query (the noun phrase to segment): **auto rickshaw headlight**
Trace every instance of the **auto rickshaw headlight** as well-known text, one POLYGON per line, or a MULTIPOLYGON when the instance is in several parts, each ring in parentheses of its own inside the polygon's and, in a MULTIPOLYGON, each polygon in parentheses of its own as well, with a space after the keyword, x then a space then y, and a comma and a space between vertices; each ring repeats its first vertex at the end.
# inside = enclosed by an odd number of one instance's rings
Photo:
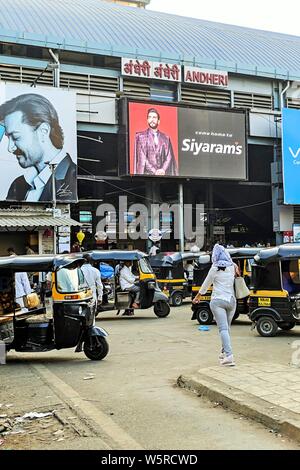
POLYGON ((77 294, 74 294, 70 295, 65 295, 64 298, 66 300, 76 300, 80 299, 80 296, 77 294))

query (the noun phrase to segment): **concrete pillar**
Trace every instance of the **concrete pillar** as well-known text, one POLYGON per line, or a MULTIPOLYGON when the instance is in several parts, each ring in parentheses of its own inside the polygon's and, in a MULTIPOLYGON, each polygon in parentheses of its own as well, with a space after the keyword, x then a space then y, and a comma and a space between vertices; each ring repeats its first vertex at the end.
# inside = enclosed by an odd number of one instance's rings
POLYGON ((178 187, 179 193, 179 251, 183 252, 184 250, 184 241, 185 243, 184 234, 184 201, 183 184, 179 183, 178 187))

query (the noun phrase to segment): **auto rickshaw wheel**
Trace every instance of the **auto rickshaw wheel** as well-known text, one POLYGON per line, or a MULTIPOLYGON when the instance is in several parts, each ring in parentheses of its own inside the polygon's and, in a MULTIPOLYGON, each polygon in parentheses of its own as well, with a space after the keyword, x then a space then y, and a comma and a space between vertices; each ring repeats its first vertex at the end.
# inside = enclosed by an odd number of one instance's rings
POLYGON ((210 325, 212 324, 214 320, 213 315, 209 308, 204 307, 200 307, 196 312, 196 317, 199 324, 204 325, 210 325))
POLYGON ((170 306, 166 301, 160 300, 154 304, 154 312, 157 317, 162 318, 166 317, 169 315, 170 311, 170 306))
POLYGON ((183 297, 181 293, 177 292, 175 292, 172 296, 171 298, 172 306, 181 306, 183 301, 183 297))
POLYGON ((270 317, 262 317, 258 319, 256 327, 259 334, 264 337, 274 337, 276 334, 278 330, 278 325, 274 319, 270 317))
POLYGON ((279 324, 279 328, 285 331, 291 330, 296 324, 295 322, 284 322, 279 324))
POLYGON ((93 336, 84 342, 83 348, 84 352, 87 357, 88 358, 92 360, 101 360, 106 357, 109 351, 109 346, 107 341, 104 337, 100 336, 93 336))

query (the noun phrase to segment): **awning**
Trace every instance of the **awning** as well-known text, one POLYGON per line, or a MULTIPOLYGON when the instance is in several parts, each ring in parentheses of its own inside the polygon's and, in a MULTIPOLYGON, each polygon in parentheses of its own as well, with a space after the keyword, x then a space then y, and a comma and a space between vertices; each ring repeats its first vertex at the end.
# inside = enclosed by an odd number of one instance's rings
POLYGON ((54 217, 51 215, 36 215, 38 214, 30 215, 25 213, 23 214, 15 214, 7 215, 9 214, 2 215, 0 212, 0 227, 4 228, 31 227, 50 227, 73 226, 79 226, 83 225, 79 222, 70 218, 58 217, 54 217))

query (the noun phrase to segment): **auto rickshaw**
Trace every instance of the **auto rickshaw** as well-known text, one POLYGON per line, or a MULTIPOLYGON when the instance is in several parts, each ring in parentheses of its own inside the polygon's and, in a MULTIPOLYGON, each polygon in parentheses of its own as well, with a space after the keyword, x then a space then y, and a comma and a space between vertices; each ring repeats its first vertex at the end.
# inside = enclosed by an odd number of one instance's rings
POLYGON ((6 344, 6 351, 14 350, 20 352, 43 352, 58 349, 76 347, 75 352, 83 351, 90 360, 101 360, 107 355, 109 347, 106 340, 107 332, 101 328, 94 326, 94 303, 91 291, 87 285, 80 267, 86 260, 70 255, 26 255, 0 258, 0 339, 6 344), (39 296, 35 294, 30 294, 24 298, 24 307, 16 303, 15 294, 15 276, 16 272, 29 272, 52 273, 52 290, 47 290, 43 281, 39 296), (52 295, 52 311, 49 316, 46 307, 46 299, 52 295))
POLYGON ((296 324, 300 322, 300 244, 285 244, 275 247, 261 250, 254 258, 255 262, 252 266, 252 271, 251 290, 249 298, 249 318, 254 324, 259 334, 264 337, 271 337, 275 336, 279 328, 284 331, 291 330, 296 324))
POLYGON ((184 253, 176 252, 162 252, 157 255, 149 257, 149 261, 156 276, 158 285, 169 298, 170 304, 173 306, 180 306, 186 297, 191 297, 192 293, 192 282, 189 282, 185 272, 185 263, 192 262, 199 258, 200 253, 192 253, 188 252, 184 253))
POLYGON ((95 267, 99 268, 102 262, 108 263, 109 265, 113 266, 115 274, 113 292, 114 292, 113 299, 98 306, 98 313, 114 310, 119 314, 121 310, 125 309, 125 313, 129 315, 132 311, 133 295, 128 291, 122 291, 119 284, 119 272, 125 261, 129 260, 133 262, 133 273, 139 276, 140 294, 140 309, 146 309, 153 306, 155 315, 160 318, 168 316, 170 312, 170 308, 167 296, 162 292, 158 286, 155 275, 149 263, 148 255, 138 250, 129 251, 115 250, 96 250, 88 252, 92 260, 95 267))
MULTIPOLYGON (((262 249, 258 248, 230 248, 228 251, 232 258, 233 262, 237 264, 240 270, 241 274, 244 278, 247 285, 249 288, 251 282, 252 266, 254 262, 254 256, 262 249)), ((212 324, 214 320, 209 304, 211 299, 212 287, 201 298, 201 302, 192 306, 192 320, 197 320, 199 324, 206 325, 212 324)), ((192 291, 192 297, 193 299, 198 292, 211 267, 211 254, 202 254, 197 261, 194 271, 194 275, 192 291)), ((237 319, 240 314, 248 314, 249 307, 248 306, 248 297, 237 300, 237 305, 236 312, 233 318, 233 321, 237 319)))

